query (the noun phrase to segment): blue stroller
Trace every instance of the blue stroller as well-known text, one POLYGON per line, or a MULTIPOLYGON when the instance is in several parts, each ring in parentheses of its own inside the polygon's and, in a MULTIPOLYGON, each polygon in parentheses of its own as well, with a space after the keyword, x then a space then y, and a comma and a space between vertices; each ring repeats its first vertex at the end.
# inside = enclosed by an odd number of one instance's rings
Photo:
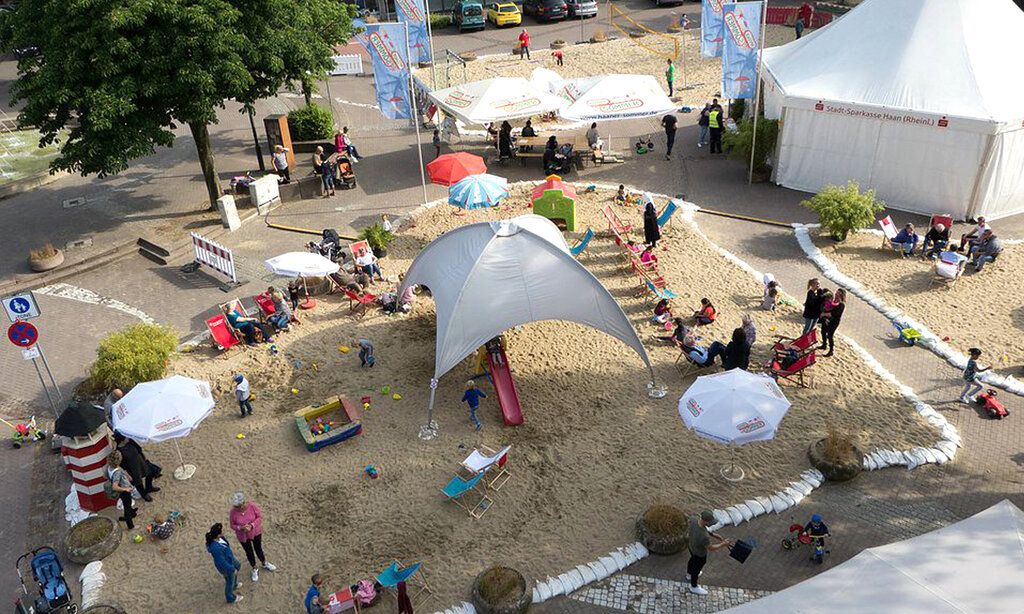
POLYGON ((20 598, 15 602, 17 614, 45 614, 63 612, 74 614, 78 611, 78 606, 73 602, 71 593, 63 574, 63 568, 55 550, 49 547, 41 547, 18 558, 16 568, 26 600, 31 599, 22 574, 22 561, 31 557, 30 564, 33 578, 38 585, 39 596, 31 603, 26 603, 20 598))

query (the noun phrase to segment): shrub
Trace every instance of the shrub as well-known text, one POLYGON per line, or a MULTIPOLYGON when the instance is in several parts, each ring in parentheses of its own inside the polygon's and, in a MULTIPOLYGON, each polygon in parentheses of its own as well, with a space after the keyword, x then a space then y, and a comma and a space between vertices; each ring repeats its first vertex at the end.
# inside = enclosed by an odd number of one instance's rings
POLYGON ((738 124, 743 120, 745 109, 745 99, 736 99, 731 102, 729 116, 732 119, 738 124))
POLYGON ((874 221, 877 214, 884 209, 885 203, 875 198, 875 190, 860 191, 858 182, 850 181, 843 187, 828 184, 813 197, 803 201, 802 205, 817 213, 822 226, 827 229, 836 240, 841 241, 846 239, 850 231, 870 226, 874 221))
POLYGON ((855 447, 853 439, 850 433, 835 423, 828 423, 823 452, 824 456, 829 462, 836 463, 848 462, 851 458, 855 457, 855 447))
POLYGON ((97 351, 97 360, 92 366, 89 380, 90 388, 96 392, 116 388, 120 388, 126 391, 138 383, 159 379, 165 376, 168 358, 175 350, 178 344, 177 334, 171 328, 153 324, 136 324, 119 331, 112 333, 102 340, 97 351))
MULTIPOLYGON (((753 169, 755 173, 763 174, 771 172, 771 167, 768 163, 768 158, 774 153, 778 132, 778 122, 760 117, 757 122, 757 130, 756 149, 753 169)), ((723 145, 729 152, 730 157, 739 160, 745 161, 749 168, 754 130, 752 120, 737 124, 737 131, 726 131, 723 135, 723 145)))
POLYGON ((48 243, 42 247, 37 249, 31 249, 29 253, 30 260, 41 260, 53 257, 58 253, 57 249, 52 244, 48 243))
POLYGON ((452 19, 450 14, 442 13, 430 13, 429 20, 430 18, 430 24, 432 28, 444 28, 452 25, 452 19))
POLYGON ((607 41, 607 37, 606 33, 602 30, 595 30, 590 40, 591 43, 598 43, 607 41))
POLYGON ((673 506, 664 504, 655 504, 646 510, 643 517, 645 523, 648 528, 655 533, 662 535, 675 535, 684 533, 687 529, 687 517, 678 509, 673 506))
POLYGON ((292 111, 288 115, 289 130, 294 141, 310 141, 330 138, 334 130, 334 122, 330 111, 317 105, 309 105, 292 111))
POLYGON ((386 250, 391 241, 394 239, 394 234, 386 229, 379 223, 376 223, 365 228, 359 233, 359 238, 367 241, 367 242, 374 251, 386 250))

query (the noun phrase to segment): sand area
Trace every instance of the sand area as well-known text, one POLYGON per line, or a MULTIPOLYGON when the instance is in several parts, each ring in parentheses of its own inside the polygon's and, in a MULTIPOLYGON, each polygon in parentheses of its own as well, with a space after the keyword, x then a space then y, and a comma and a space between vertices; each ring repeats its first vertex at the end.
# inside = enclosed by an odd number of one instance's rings
MULTIPOLYGON (((212 522, 226 522, 231 492, 242 491, 261 505, 265 515, 264 549, 279 570, 251 584, 240 547, 230 538, 243 565, 241 593, 248 611, 297 612, 311 573, 320 571, 331 589, 376 574, 393 559, 423 562, 436 596, 421 611, 441 610, 468 597, 472 578, 491 563, 511 565, 533 578, 555 575, 633 540, 634 519, 652 502, 669 502, 689 511, 722 506, 780 489, 807 467, 806 448, 833 420, 859 433, 862 447, 928 445, 938 437, 902 398, 841 342, 834 357, 818 361, 813 389, 783 386, 793 405, 774 440, 741 447, 734 455, 749 477, 734 485, 719 478, 719 468, 732 457, 730 450, 688 432, 677 414, 677 399, 694 378, 681 378, 674 348, 651 339, 650 301, 635 297, 636 282, 621 266, 614 243, 603 233, 593 240, 582 261, 619 301, 647 344, 658 380, 668 386, 668 397, 653 400, 646 395, 647 373, 640 359, 622 344, 597 331, 563 321, 536 323, 509 333, 509 354, 527 422, 516 428, 504 428, 493 393, 482 404, 483 431, 475 432, 459 399, 473 367, 468 359, 442 378, 436 395, 440 438, 425 444, 415 437, 425 418, 434 353, 435 314, 431 299, 419 299, 409 315, 389 316, 376 312, 357 322, 349 313, 347 300, 327 295, 293 332, 278 336, 279 353, 241 346, 221 354, 205 347, 173 359, 172 371, 209 380, 219 401, 213 414, 180 446, 199 470, 187 483, 165 478, 153 503, 143 504, 140 521, 172 508, 186 514, 186 524, 167 542, 125 543, 104 561, 105 597, 134 612, 212 612, 224 610, 222 582, 204 548, 203 534, 212 522), (473 520, 439 493, 465 456, 479 444, 513 446, 508 467, 514 477, 493 497, 496 505, 480 520, 473 520), (337 394, 372 397, 361 436, 311 454, 302 446, 291 412, 337 394), (232 396, 232 375, 246 372, 257 397, 253 416, 241 419, 232 396), (360 369, 355 352, 341 353, 358 336, 373 340, 379 361, 373 369, 360 369), (372 463, 380 472, 380 479, 367 479, 363 469, 372 463), (403 396, 397 401, 379 392, 384 385, 403 396)), ((762 289, 758 280, 725 259, 681 216, 671 224, 657 253, 670 286, 680 295, 675 311, 687 315, 705 295, 719 307, 720 319, 700 332, 706 340, 726 339, 745 311, 753 314, 759 330, 753 361, 764 361, 772 332, 798 334, 802 318, 794 307, 771 313, 756 310, 762 289)), ((455 217, 446 205, 424 212, 397 237, 383 263, 388 276, 404 271, 425 244, 456 225, 526 214, 528 187, 516 187, 502 206, 455 217)), ((599 208, 612 201, 608 191, 580 195, 576 209, 581 228, 606 229, 599 208)), ((168 468, 176 463, 172 444, 147 445, 151 457, 168 468)), ((640 210, 619 206, 619 216, 639 225, 640 210)))

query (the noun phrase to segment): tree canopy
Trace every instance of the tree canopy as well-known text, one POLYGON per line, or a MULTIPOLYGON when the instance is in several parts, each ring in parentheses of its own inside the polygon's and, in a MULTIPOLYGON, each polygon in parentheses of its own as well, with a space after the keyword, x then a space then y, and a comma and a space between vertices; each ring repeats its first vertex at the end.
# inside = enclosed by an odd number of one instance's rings
POLYGON ((176 124, 188 124, 192 130, 212 203, 219 193, 206 126, 217 122, 217 111, 231 98, 248 106, 294 82, 323 75, 330 64, 334 46, 345 42, 350 32, 354 6, 339 0, 37 0, 20 3, 5 25, 7 49, 38 49, 18 59, 19 77, 12 90, 15 102, 25 102, 18 123, 38 127, 43 145, 56 141, 62 129, 69 129, 51 169, 104 176, 125 170, 133 159, 154 153, 156 146, 172 146, 176 124))

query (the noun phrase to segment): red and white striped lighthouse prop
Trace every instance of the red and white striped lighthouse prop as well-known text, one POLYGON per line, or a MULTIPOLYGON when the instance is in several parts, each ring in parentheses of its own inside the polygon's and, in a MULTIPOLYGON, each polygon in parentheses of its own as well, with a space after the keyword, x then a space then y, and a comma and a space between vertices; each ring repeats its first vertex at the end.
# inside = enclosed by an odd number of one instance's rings
POLYGON ((78 497, 80 506, 83 510, 98 512, 117 503, 105 494, 104 484, 107 479, 106 467, 107 459, 113 448, 110 442, 107 425, 103 424, 94 431, 83 437, 64 437, 61 451, 63 461, 71 474, 78 497))

